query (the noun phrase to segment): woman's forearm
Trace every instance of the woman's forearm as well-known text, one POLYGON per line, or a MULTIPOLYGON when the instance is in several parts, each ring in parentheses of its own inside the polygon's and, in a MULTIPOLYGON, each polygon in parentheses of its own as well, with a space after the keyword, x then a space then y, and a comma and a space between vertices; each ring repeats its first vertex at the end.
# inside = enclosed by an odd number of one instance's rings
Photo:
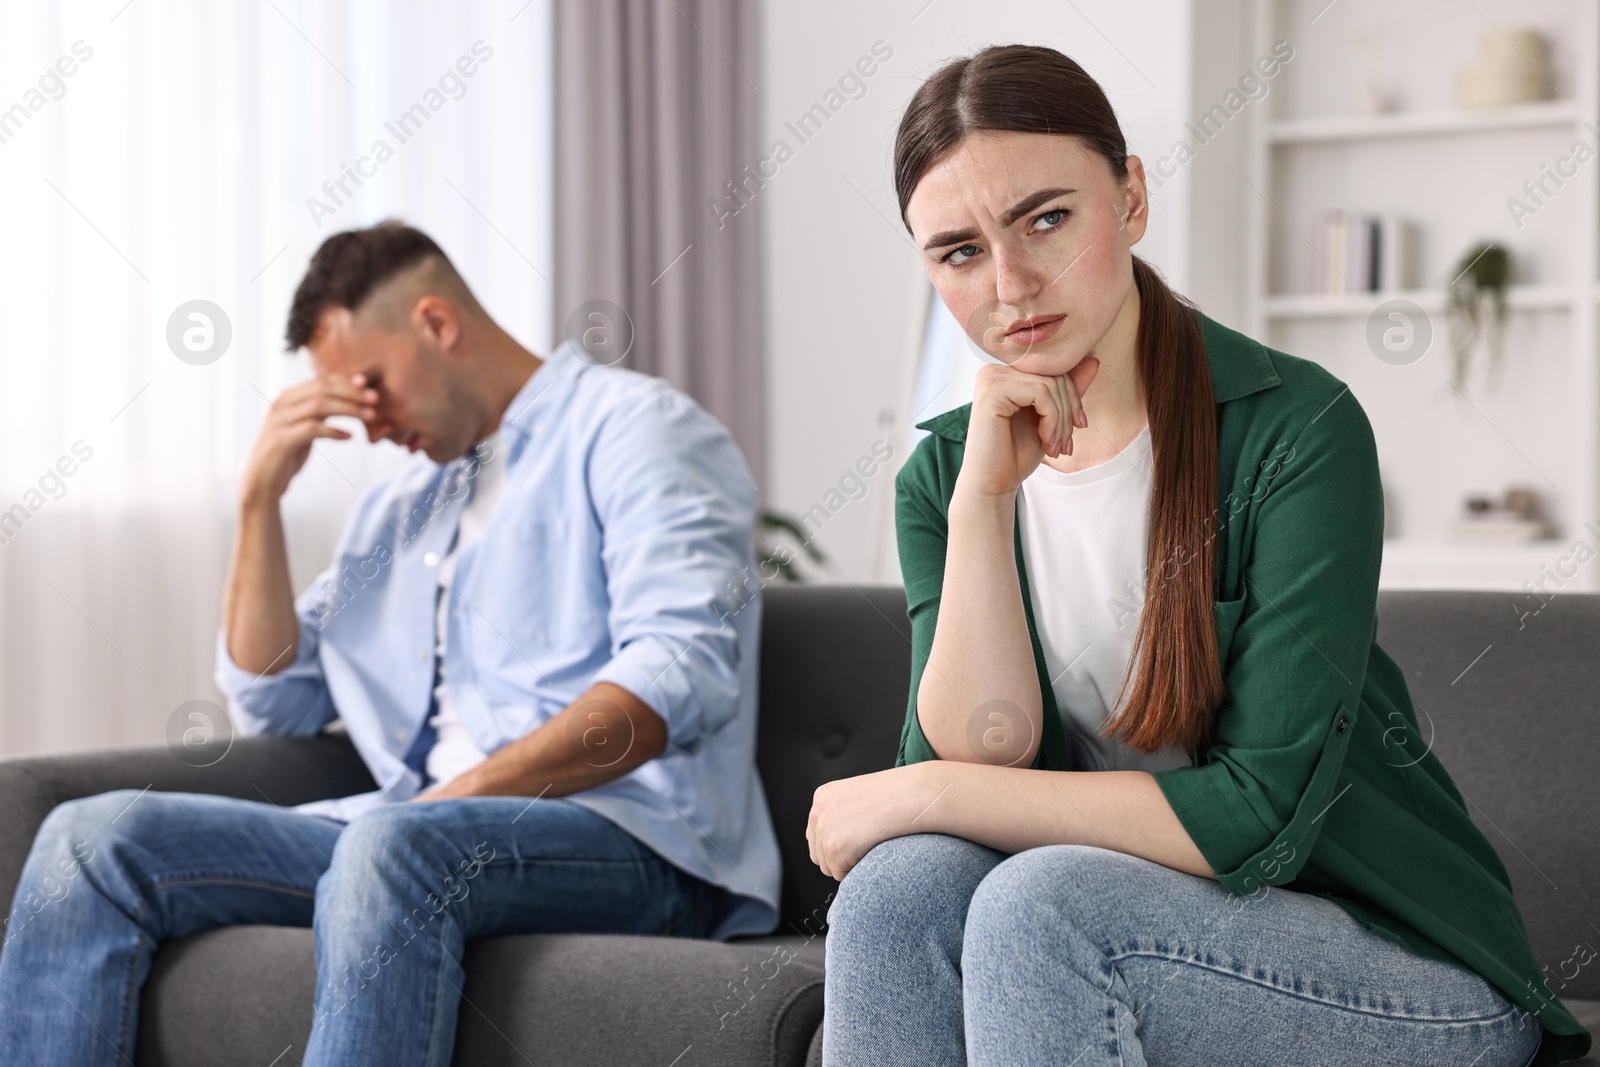
POLYGON ((1215 879, 1215 874, 1174 812, 1153 776, 1143 771, 1058 772, 1025 768, 930 762, 916 766, 927 769, 919 784, 931 799, 915 820, 914 832, 945 833, 1010 853, 1053 844, 1087 844, 1126 853, 1201 877, 1215 879))
POLYGON ((1025 766, 1031 763, 1040 740, 1042 701, 1014 555, 1015 492, 996 496, 964 491, 959 481, 949 507, 947 550, 938 621, 928 660, 917 691, 918 721, 930 745, 942 760, 1025 766))

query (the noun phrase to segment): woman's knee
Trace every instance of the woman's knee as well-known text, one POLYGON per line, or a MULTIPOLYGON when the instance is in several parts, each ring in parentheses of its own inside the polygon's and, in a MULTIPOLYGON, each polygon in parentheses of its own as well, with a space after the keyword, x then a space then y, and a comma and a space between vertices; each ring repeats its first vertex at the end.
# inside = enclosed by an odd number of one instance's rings
POLYGON ((869 851, 843 879, 828 912, 830 951, 845 944, 860 944, 894 936, 897 930, 925 938, 929 930, 948 925, 958 937, 970 894, 988 871, 1004 857, 1001 853, 959 838, 937 834, 918 834, 886 840, 869 851))
POLYGON ((913 906, 946 894, 954 887, 966 886, 966 895, 1003 856, 995 851, 960 838, 939 834, 919 834, 888 839, 871 849, 844 878, 833 905, 888 907, 913 906))
POLYGON ((989 931, 1014 931, 1022 914, 1049 912, 1092 923, 1091 910, 1124 899, 1134 892, 1137 865, 1147 862, 1115 851, 1087 845, 1055 845, 1029 849, 1009 857, 989 871, 974 891, 967 917, 968 936, 989 931))

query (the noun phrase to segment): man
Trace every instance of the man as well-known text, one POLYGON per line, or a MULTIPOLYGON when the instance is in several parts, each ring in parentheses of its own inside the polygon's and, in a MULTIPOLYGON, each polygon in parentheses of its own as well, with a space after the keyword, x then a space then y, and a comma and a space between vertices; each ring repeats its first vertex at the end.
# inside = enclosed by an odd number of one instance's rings
POLYGON ((138 988, 158 942, 233 922, 313 926, 318 969, 314 1024, 304 1064, 448 1064, 453 1044, 466 940, 502 934, 575 931, 729 937, 775 926, 779 855, 753 761, 759 602, 744 586, 752 561, 753 482, 727 431, 686 396, 641 373, 597 367, 570 343, 541 359, 492 321, 436 244, 417 230, 390 222, 330 237, 316 253, 294 299, 286 334, 290 350, 308 347, 317 375, 273 401, 241 479, 239 519, 218 644, 217 679, 243 732, 309 736, 341 718, 379 788, 364 795, 286 808, 268 802, 176 793, 115 792, 60 805, 41 827, 17 891, 53 897, 0 954, 0 1063, 103 1064, 133 1061, 138 988), (332 565, 295 601, 278 503, 317 439, 350 437, 326 419, 360 418, 368 436, 426 453, 427 459, 367 491, 349 521, 332 565))

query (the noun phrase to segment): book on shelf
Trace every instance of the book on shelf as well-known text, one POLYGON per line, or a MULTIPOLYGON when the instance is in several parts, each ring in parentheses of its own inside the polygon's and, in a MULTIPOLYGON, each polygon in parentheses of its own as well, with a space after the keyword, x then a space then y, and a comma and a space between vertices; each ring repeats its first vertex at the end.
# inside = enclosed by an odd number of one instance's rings
POLYGON ((1380 214, 1378 279, 1380 290, 1392 291, 1412 288, 1416 283, 1417 238, 1415 226, 1410 220, 1393 213, 1380 214))
POLYGON ((1414 283, 1416 237, 1414 224, 1393 213, 1374 213, 1334 209, 1324 213, 1319 230, 1318 254, 1314 260, 1313 291, 1333 294, 1392 291, 1408 288, 1414 283))

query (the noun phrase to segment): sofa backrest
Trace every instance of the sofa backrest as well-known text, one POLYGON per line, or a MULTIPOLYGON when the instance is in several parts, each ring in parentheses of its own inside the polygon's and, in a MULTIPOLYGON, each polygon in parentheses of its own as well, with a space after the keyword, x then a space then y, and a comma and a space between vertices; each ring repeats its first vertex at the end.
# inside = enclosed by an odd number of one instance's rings
POLYGON ((760 675, 758 766, 777 833, 783 866, 780 933, 816 934, 827 911, 827 901, 837 885, 810 861, 805 833, 814 790, 826 782, 892 767, 906 707, 910 666, 910 631, 903 588, 895 587, 809 586, 769 586, 764 593, 760 675))
POLYGON ((1419 725, 1462 795, 1472 818, 1496 849, 1508 871, 1538 962, 1545 967, 1550 988, 1559 998, 1600 999, 1600 718, 1600 593, 1564 593, 1543 599, 1507 592, 1384 591, 1378 602, 1378 644, 1404 669, 1419 725))
MULTIPOLYGON (((1468 803, 1468 810, 1507 866, 1537 955, 1557 996, 1600 1000, 1600 958, 1586 967, 1576 965, 1600 948, 1600 739, 1595 702, 1600 690, 1600 594, 1562 594, 1523 619, 1540 602, 1510 593, 1384 591, 1379 598, 1378 643, 1404 668, 1422 729, 1468 803)), ((813 792, 825 782, 892 766, 906 707, 910 645, 903 590, 896 587, 772 587, 765 592, 758 763, 778 834, 784 867, 781 932, 815 932, 836 884, 810 863, 804 834, 813 792)))

